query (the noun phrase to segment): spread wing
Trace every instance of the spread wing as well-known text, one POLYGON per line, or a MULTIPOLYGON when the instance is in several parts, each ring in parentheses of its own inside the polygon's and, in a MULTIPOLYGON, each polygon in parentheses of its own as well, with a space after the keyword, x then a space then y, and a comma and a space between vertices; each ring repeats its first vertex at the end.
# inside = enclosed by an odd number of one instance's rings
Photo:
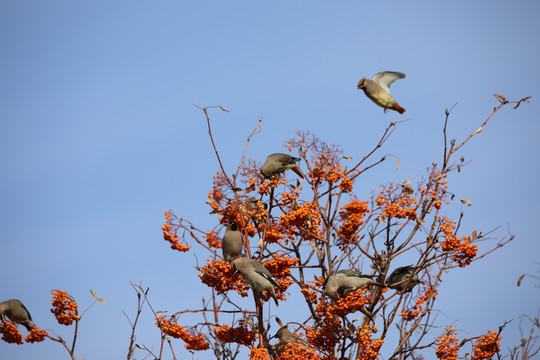
POLYGON ((402 79, 406 77, 406 75, 402 73, 398 72, 388 71, 382 71, 384 72, 379 72, 374 75, 372 80, 378 84, 389 93, 390 93, 390 85, 395 81, 398 79, 402 79))

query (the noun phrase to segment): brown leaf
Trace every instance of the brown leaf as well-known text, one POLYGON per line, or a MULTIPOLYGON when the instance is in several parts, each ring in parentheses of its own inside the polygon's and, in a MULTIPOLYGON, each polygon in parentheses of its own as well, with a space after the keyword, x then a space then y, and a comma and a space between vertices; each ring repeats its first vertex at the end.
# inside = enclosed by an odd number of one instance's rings
POLYGON ((480 133, 483 129, 483 127, 481 126, 476 130, 474 131, 472 135, 475 135, 480 133))
POLYGON ((352 160, 352 157, 345 155, 342 157, 347 160, 352 160))
POLYGON ((527 274, 523 274, 518 278, 517 284, 518 288, 521 284, 522 280, 525 276, 527 274))
POLYGON ((400 160, 398 157, 397 162, 396 170, 399 168, 400 164, 400 160))
POLYGON ((106 303, 106 301, 100 298, 99 298, 95 300, 99 301, 98 302, 102 303, 106 303))
POLYGON ((471 235, 472 240, 476 240, 477 238, 477 232, 475 229, 472 233, 472 237, 471 235))
POLYGON ((93 297, 97 300, 97 296, 93 290, 91 288, 90 291, 93 297))
POLYGON ((411 184, 411 181, 409 180, 405 180, 402 185, 406 186, 411 184))
POLYGON ((247 193, 249 193, 255 190, 256 188, 255 184, 254 184, 250 185, 251 186, 245 188, 244 191, 247 193))

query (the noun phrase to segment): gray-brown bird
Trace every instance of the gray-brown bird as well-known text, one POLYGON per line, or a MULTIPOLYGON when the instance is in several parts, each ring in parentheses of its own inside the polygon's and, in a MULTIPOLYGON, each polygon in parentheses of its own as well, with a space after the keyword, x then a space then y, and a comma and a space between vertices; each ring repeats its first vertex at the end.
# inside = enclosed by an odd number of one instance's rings
POLYGON ((412 290, 412 288, 418 284, 423 284, 423 282, 419 280, 417 273, 413 277, 412 275, 416 269, 414 266, 410 265, 396 268, 387 279, 387 283, 389 288, 400 291, 406 290, 407 292, 412 290))
POLYGON ((30 331, 35 327, 31 322, 32 318, 29 312, 23 304, 22 302, 16 299, 10 299, 12 300, 7 300, 0 303, 0 321, 4 321, 4 315, 12 321, 12 322, 19 323, 26 327, 27 330, 30 331))
POLYGON ((261 169, 261 172, 264 177, 269 178, 275 174, 285 172, 290 169, 292 170, 302 178, 304 177, 297 167, 297 163, 302 159, 291 156, 287 154, 281 153, 275 153, 268 156, 266 160, 261 169))
POLYGON ((340 270, 329 276, 324 286, 324 293, 335 301, 347 291, 353 291, 358 289, 367 285, 375 285, 380 287, 384 287, 386 286, 371 279, 376 276, 366 274, 352 270, 340 270))
POLYGON ((373 80, 362 78, 358 83, 357 88, 364 90, 367 97, 371 99, 374 103, 383 108, 385 112, 389 109, 394 110, 402 114, 406 111, 405 109, 400 106, 390 94, 390 87, 393 82, 398 79, 402 79, 406 77, 404 73, 389 71, 377 72, 373 77, 373 80))
POLYGON ((277 307, 279 304, 275 292, 274 286, 276 286, 283 290, 286 290, 277 283, 276 279, 272 275, 262 264, 257 261, 243 257, 238 257, 232 260, 234 270, 233 277, 239 272, 241 273, 245 281, 256 291, 260 293, 267 291, 274 300, 277 307))
POLYGON ((228 261, 232 258, 239 256, 242 252, 243 248, 243 238, 242 234, 239 230, 237 222, 234 221, 227 226, 225 233, 222 240, 222 251, 224 260, 228 261))

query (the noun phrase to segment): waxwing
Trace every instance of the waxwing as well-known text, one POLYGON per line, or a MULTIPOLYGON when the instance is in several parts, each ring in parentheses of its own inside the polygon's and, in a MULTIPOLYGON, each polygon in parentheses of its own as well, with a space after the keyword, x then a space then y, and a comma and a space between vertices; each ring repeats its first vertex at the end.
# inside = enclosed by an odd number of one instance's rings
POLYGON ((276 173, 280 173, 285 172, 290 169, 292 170, 302 178, 305 178, 299 170, 296 163, 302 159, 291 156, 287 154, 281 153, 275 153, 268 156, 264 164, 261 169, 261 172, 264 177, 269 178, 276 173))
POLYGON ((274 286, 276 286, 283 290, 286 290, 277 283, 276 279, 272 275, 262 264, 257 261, 243 257, 238 257, 232 260, 234 272, 233 276, 240 272, 247 283, 256 291, 260 293, 267 291, 274 300, 277 307, 279 304, 275 292, 274 286))
POLYGON ((32 319, 30 313, 22 303, 22 302, 16 299, 10 299, 12 300, 7 300, 0 303, 0 321, 3 321, 5 316, 15 323, 20 323, 25 326, 28 331, 30 331, 35 327, 31 322, 32 319))
POLYGON ((384 108, 385 113, 389 109, 397 111, 402 115, 406 110, 399 105, 390 94, 390 86, 395 80, 404 78, 407 76, 399 72, 385 71, 376 73, 373 77, 373 80, 363 78, 358 82, 357 89, 363 89, 368 98, 369 98, 379 106, 384 108))
POLYGON ((324 293, 332 299, 337 300, 346 291, 356 290, 367 285, 375 285, 380 287, 384 287, 386 286, 371 279, 376 276, 366 274, 352 270, 340 270, 328 277, 324 286, 324 293))
POLYGON ((234 221, 227 226, 225 233, 222 240, 222 251, 224 260, 228 261, 232 258, 239 256, 242 252, 243 248, 243 237, 241 232, 239 231, 237 222, 234 221))
POLYGON ((423 284, 419 279, 417 275, 411 276, 416 271, 415 267, 411 265, 407 266, 399 267, 395 269, 387 279, 387 283, 389 288, 400 291, 406 290, 407 291, 412 291, 412 288, 418 284, 423 284))

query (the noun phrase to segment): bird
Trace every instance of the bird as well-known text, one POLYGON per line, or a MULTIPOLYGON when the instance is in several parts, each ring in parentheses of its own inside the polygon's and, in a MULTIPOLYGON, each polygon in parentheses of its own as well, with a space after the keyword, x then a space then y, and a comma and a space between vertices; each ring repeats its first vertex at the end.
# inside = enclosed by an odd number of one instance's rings
POLYGON ((389 288, 400 291, 406 290, 407 291, 412 291, 412 288, 418 284, 423 284, 423 282, 419 280, 417 273, 413 277, 412 275, 416 270, 413 265, 408 265, 410 266, 405 266, 396 268, 387 279, 387 283, 389 288))
POLYGON ((8 317, 12 322, 19 323, 26 327, 27 330, 30 331, 35 327, 31 322, 32 318, 29 312, 23 304, 22 302, 17 299, 10 299, 12 300, 7 300, 0 303, 0 321, 4 321, 4 316, 8 317))
POLYGON ((291 156, 287 154, 281 153, 275 153, 268 156, 266 160, 261 169, 262 175, 266 178, 271 178, 274 174, 279 173, 285 172, 290 169, 292 170, 302 178, 305 178, 299 170, 296 163, 302 159, 291 156))
POLYGON ((229 261, 233 258, 238 256, 242 253, 243 245, 243 239, 242 234, 239 230, 237 222, 233 220, 227 227, 224 235, 222 241, 222 249, 223 257, 225 261, 229 261))
POLYGON ((254 291, 261 293, 266 290, 274 300, 277 307, 279 304, 275 292, 274 286, 276 286, 283 290, 285 290, 282 286, 278 284, 276 280, 272 275, 262 264, 257 261, 243 257, 238 257, 232 260, 234 270, 233 277, 239 272, 241 273, 245 281, 252 287, 254 291))
POLYGON ((277 332, 275 336, 275 337, 279 338, 281 343, 286 343, 297 342, 304 346, 308 347, 312 346, 304 340, 294 334, 289 330, 288 329, 287 325, 285 325, 280 328, 277 332))
POLYGON ((406 78, 405 74, 399 72, 387 71, 378 72, 373 76, 373 80, 362 78, 358 83, 357 88, 363 90, 367 97, 371 99, 374 103, 383 108, 385 112, 389 109, 394 110, 402 114, 406 111, 405 109, 400 106, 390 94, 390 85, 396 80, 406 78))
POLYGON ((352 270, 340 270, 329 276, 325 283, 323 292, 328 296, 334 300, 338 300, 339 296, 342 295, 346 291, 356 290, 367 285, 375 285, 380 287, 384 287, 386 286, 371 279, 376 276, 366 274, 352 270))

